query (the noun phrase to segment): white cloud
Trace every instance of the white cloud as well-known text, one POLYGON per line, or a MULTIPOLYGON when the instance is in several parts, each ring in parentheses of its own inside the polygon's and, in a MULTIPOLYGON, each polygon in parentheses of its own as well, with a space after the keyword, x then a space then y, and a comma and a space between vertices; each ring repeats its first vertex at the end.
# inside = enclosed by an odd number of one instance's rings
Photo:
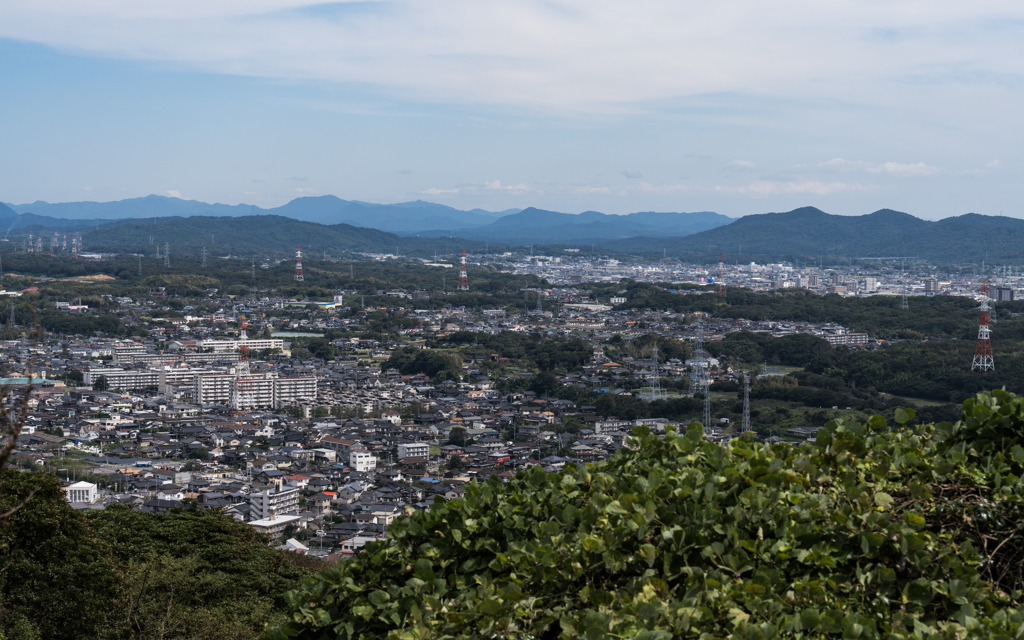
POLYGON ((821 163, 817 166, 827 169, 842 171, 862 171, 869 170, 874 165, 865 161, 851 161, 840 158, 835 158, 821 163))
POLYGON ((879 166, 867 169, 868 172, 875 173, 884 173, 904 177, 932 176, 940 170, 936 167, 927 165, 923 162, 919 162, 914 164, 906 164, 894 162, 887 162, 879 166))
POLYGON ((179 191, 175 190, 167 190, 166 193, 170 196, 174 198, 182 198, 181 194, 179 191))
POLYGON ((623 176, 630 179, 643 179, 643 174, 638 171, 627 170, 622 172, 623 176))
POLYGON ((608 194, 612 193, 610 188, 606 186, 581 186, 574 188, 573 193, 580 194, 608 194))
POLYGON ((1000 160, 996 159, 986 163, 985 167, 987 168, 994 169, 998 168, 1002 165, 1001 164, 1000 160))
POLYGON ((755 165, 752 161, 746 160, 734 160, 726 164, 727 168, 735 170, 755 170, 755 165))
POLYGON ((418 192, 421 194, 436 196, 444 195, 449 194, 458 194, 461 190, 457 188, 453 189, 430 188, 418 192))
POLYGON ((1017 45, 1018 31, 1008 27, 1024 19, 1024 4, 993 0, 965 3, 900 0, 870 4, 841 0, 824 10, 810 0, 739 0, 729 3, 690 3, 650 0, 637 4, 605 0, 509 0, 497 3, 456 0, 365 2, 324 2, 316 0, 181 0, 165 3, 128 0, 7 0, 0 4, 0 36, 103 56, 173 62, 216 73, 373 85, 426 99, 606 112, 648 101, 732 92, 755 95, 845 97, 858 104, 879 103, 901 106, 923 84, 899 82, 906 77, 955 85, 986 83, 995 86, 1021 74, 1022 59, 1005 53, 1017 45))
POLYGON ((738 187, 715 187, 715 191, 732 192, 760 197, 780 195, 792 195, 807 194, 824 196, 834 194, 868 190, 873 187, 852 183, 809 181, 776 181, 754 180, 746 185, 738 187))
POLYGON ((525 184, 513 185, 502 185, 499 179, 493 181, 484 183, 486 189, 513 193, 525 193, 531 191, 525 184))
MULTIPOLYGON (((818 168, 835 171, 864 172, 876 174, 887 174, 902 177, 921 177, 934 175, 941 170, 937 167, 921 162, 910 164, 891 162, 886 162, 878 165, 865 161, 852 161, 841 158, 836 158, 825 162, 819 163, 818 168)), ((807 169, 807 165, 801 165, 797 168, 807 169)))
POLYGON ((301 196, 308 195, 316 193, 316 190, 312 188, 303 188, 299 187, 301 188, 296 188, 291 191, 301 196))
POLYGON ((670 193, 690 189, 687 185, 670 184, 664 185, 654 185, 643 180, 638 186, 642 191, 650 193, 670 193))

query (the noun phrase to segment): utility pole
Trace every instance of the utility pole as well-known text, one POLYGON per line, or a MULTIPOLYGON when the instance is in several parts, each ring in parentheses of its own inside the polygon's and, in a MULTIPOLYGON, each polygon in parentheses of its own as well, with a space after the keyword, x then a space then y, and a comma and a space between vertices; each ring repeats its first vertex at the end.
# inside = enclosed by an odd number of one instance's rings
POLYGON ((205 247, 205 245, 202 249, 202 262, 201 266, 204 268, 207 267, 207 251, 205 247))
POLYGON ((745 432, 750 430, 750 419, 749 396, 749 373, 744 373, 744 392, 742 426, 742 430, 745 432))

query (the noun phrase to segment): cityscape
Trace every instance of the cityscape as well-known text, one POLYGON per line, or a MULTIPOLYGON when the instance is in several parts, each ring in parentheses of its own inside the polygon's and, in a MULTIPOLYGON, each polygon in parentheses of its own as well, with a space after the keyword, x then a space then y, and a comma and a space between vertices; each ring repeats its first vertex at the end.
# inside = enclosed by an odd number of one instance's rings
POLYGON ((153 640, 841 638, 1016 638, 1024 634, 1024 218, 1019 208, 1016 5, 822 6, 541 3, 282 2, 150 5, 44 0, 0 6, 0 73, 5 79, 0 195, 0 640, 153 640))

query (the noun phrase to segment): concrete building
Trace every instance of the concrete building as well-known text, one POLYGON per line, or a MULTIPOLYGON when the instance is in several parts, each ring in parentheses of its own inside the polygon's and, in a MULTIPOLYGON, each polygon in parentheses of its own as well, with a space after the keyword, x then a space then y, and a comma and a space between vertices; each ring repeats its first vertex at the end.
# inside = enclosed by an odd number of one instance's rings
POLYGON ((272 539, 279 537, 283 532, 285 528, 292 524, 300 525, 302 517, 295 515, 283 515, 248 522, 257 532, 269 535, 272 539))
POLYGON ((364 449, 355 449, 350 451, 349 458, 349 464, 356 472, 372 472, 376 470, 377 458, 364 449))
POLYGON ((299 489, 293 488, 275 492, 271 489, 253 494, 249 496, 250 508, 250 517, 256 519, 269 519, 289 514, 297 514, 299 510, 299 489))
POLYGON ((214 353, 234 351, 238 351, 242 345, 246 345, 249 351, 257 351, 265 349, 284 349, 284 339, 255 339, 237 340, 215 339, 208 339, 197 342, 197 346, 200 350, 207 349, 212 349, 214 353))
POLYGON ((864 288, 866 292, 873 292, 877 291, 878 287, 878 283, 876 278, 870 277, 866 277, 864 283, 864 288))
POLYGON ((939 281, 932 279, 924 281, 924 293, 937 293, 939 290, 939 281))
POLYGON ((82 503, 91 504, 96 502, 98 498, 97 486, 96 484, 80 481, 71 485, 66 488, 66 497, 69 503, 82 503))
POLYGON ((428 443, 412 442, 410 443, 400 443, 397 447, 399 459, 414 457, 418 457, 429 458, 429 447, 428 443))
POLYGON ((1008 287, 996 287, 992 289, 992 297, 997 302, 1006 302, 1014 300, 1014 290, 1008 287))

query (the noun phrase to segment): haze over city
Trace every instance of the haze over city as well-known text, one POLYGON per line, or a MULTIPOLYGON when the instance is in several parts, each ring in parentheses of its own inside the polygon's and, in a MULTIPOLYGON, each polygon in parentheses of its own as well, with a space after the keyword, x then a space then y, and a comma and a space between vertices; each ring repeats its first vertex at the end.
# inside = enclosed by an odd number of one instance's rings
POLYGON ((458 2, 177 2, 165 5, 111 0, 91 3, 13 0, 0 5, 0 73, 6 98, 0 105, 0 202, 114 200, 156 194, 206 201, 274 207, 306 194, 376 202, 427 200, 465 209, 499 210, 532 206, 568 212, 713 211, 733 217, 812 205, 832 213, 853 215, 889 207, 931 220, 971 212, 1022 217, 1015 176, 1020 169, 1021 6, 1009 3, 737 3, 707 6, 664 2, 507 2, 494 5, 458 2))

